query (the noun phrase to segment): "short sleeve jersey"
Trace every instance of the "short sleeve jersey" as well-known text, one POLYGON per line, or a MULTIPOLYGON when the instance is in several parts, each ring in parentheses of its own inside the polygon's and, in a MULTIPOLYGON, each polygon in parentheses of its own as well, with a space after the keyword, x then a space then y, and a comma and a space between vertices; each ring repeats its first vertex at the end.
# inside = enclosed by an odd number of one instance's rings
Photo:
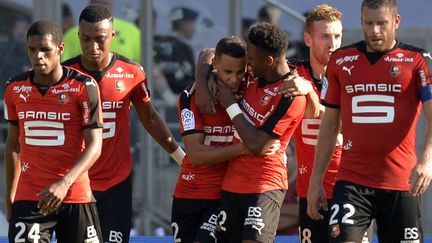
POLYGON ((342 124, 342 132, 344 139, 342 159, 337 180, 343 180, 375 188, 406 191, 410 188, 408 183, 411 170, 417 161, 415 143, 415 130, 421 107, 419 91, 422 87, 430 85, 430 73, 427 66, 427 60, 430 60, 430 53, 415 47, 398 42, 392 50, 382 53, 367 53, 365 42, 360 42, 337 50, 331 57, 327 71, 327 79, 323 86, 322 96, 323 104, 329 107, 340 109, 342 124))
POLYGON ((306 101, 305 96, 300 96, 293 98, 289 98, 277 94, 277 89, 283 81, 284 77, 279 80, 269 81, 259 79, 249 72, 245 78, 246 83, 243 87, 244 96, 240 101, 240 106, 245 116, 255 127, 280 140, 281 147, 275 154, 261 158, 250 155, 243 155, 230 160, 229 165, 223 183, 223 190, 236 193, 262 193, 266 191, 284 189, 288 189, 288 183, 285 151, 289 141, 295 130, 300 123, 304 113, 306 101))
MULTIPOLYGON (((234 127, 224 108, 219 104, 215 104, 216 113, 212 115, 207 115, 201 114, 195 104, 195 93, 190 94, 186 89, 181 95, 179 99, 179 106, 178 106, 181 131, 182 136, 200 133, 204 135, 203 144, 209 146, 225 146, 233 143, 234 127)), ((175 191, 175 198, 198 199, 220 199, 222 182, 227 166, 227 161, 212 165, 206 165, 198 167, 193 166, 187 154, 182 165, 175 191)))
POLYGON ((96 80, 100 88, 104 125, 102 154, 89 171, 92 190, 97 191, 105 191, 123 181, 130 175, 133 165, 130 150, 130 114, 131 102, 136 103, 141 103, 150 102, 150 94, 147 88, 146 76, 141 66, 120 55, 114 53, 110 63, 103 71, 88 71, 81 63, 81 56, 65 61, 64 65, 71 67, 91 76, 96 80))
MULTIPOLYGON (((75 163, 77 158, 84 149, 83 129, 88 129, 102 127, 102 118, 99 100, 99 92, 96 82, 91 78, 71 69, 64 67, 61 80, 48 88, 45 93, 40 91, 34 81, 34 71, 29 71, 21 74, 10 80, 6 85, 5 98, 5 119, 10 122, 18 124, 20 133, 19 138, 20 149, 19 156, 21 167, 21 173, 16 194, 15 200, 22 200, 39 201, 38 193, 51 184, 61 179, 75 163)), ((63 202, 68 203, 87 203, 92 201, 92 196, 88 174, 84 172, 71 186, 63 202)))
MULTIPOLYGON (((310 177, 312 172, 319 130, 321 122, 321 118, 304 118, 295 131, 294 136, 297 160, 298 164, 297 171, 296 191, 298 196, 306 199, 308 190, 310 177)), ((341 134, 338 138, 338 142, 323 180, 323 184, 327 199, 328 198, 332 198, 334 184, 335 184, 342 151, 342 138, 341 134)), ((322 81, 314 78, 311 66, 308 60, 301 61, 295 60, 290 60, 290 64, 296 66, 298 75, 311 82, 315 92, 320 96, 322 85, 322 81)))

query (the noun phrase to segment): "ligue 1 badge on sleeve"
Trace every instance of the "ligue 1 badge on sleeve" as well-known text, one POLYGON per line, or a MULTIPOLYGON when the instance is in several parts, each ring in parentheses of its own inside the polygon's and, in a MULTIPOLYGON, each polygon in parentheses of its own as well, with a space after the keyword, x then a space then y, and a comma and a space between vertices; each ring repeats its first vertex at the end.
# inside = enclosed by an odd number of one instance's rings
POLYGON ((69 99, 68 94, 66 93, 60 93, 58 97, 58 103, 63 105, 67 103, 68 103, 69 99))
POLYGON ((115 89, 120 92, 124 91, 125 89, 125 84, 123 80, 116 80, 115 83, 115 89))

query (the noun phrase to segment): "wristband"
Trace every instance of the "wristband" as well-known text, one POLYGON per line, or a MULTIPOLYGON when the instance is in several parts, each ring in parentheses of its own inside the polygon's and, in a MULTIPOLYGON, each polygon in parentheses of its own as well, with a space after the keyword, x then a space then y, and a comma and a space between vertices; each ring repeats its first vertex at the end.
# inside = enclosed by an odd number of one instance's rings
POLYGON ((186 155, 182 148, 179 146, 174 152, 169 155, 178 163, 176 164, 182 165, 182 162, 184 158, 186 155))
POLYGON ((238 115, 243 113, 238 104, 236 103, 231 104, 227 109, 226 107, 226 112, 227 112, 231 120, 232 120, 238 115))

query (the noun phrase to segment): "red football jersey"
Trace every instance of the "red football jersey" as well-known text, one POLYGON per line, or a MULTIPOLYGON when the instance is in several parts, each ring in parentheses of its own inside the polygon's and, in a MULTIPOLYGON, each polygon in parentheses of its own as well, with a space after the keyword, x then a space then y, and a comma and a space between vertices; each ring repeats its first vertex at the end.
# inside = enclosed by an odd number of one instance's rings
MULTIPOLYGON (((308 119, 304 118, 301 123, 294 132, 294 137, 296 152, 296 156, 298 164, 296 187, 297 195, 302 198, 306 198, 308 190, 310 177, 312 172, 316 147, 321 119, 308 119)), ((342 135, 340 134, 338 138, 338 146, 336 146, 331 161, 324 177, 323 183, 325 192, 328 199, 332 198, 334 184, 335 184, 342 151, 342 135)), ((311 82, 316 93, 320 95, 322 86, 322 82, 314 78, 311 66, 309 61, 294 61, 289 64, 296 66, 298 74, 307 80, 311 82)))
POLYGON ((117 184, 125 180, 130 174, 132 170, 132 161, 130 149, 130 114, 131 100, 133 103, 150 102, 150 95, 147 87, 146 76, 140 65, 135 63, 120 55, 114 53, 111 61, 108 67, 101 71, 90 71, 85 69, 81 63, 81 56, 68 60, 64 64, 92 76, 98 83, 100 90, 104 124, 102 153, 100 157, 89 171, 92 190, 97 191, 105 191, 117 184))
MULTIPOLYGON (((26 72, 10 80, 7 84, 5 94, 5 120, 18 123, 20 132, 19 142, 20 146, 19 156, 21 167, 21 174, 16 194, 15 200, 22 200, 39 201, 38 193, 64 176, 75 163, 77 158, 84 149, 83 129, 90 128, 102 127, 101 107, 99 101, 99 90, 94 80, 74 70, 63 67, 63 76, 59 82, 42 91, 41 87, 35 84, 33 71, 26 72)), ((87 173, 82 173, 71 186, 63 202, 68 203, 88 203, 92 201, 92 194, 87 173)))
POLYGON ((243 87, 244 96, 240 101, 240 105, 247 119, 259 129, 279 139, 281 143, 281 147, 275 154, 261 158, 250 155, 243 155, 231 160, 228 167, 223 183, 223 190, 238 193, 262 193, 266 191, 281 189, 288 189, 288 183, 285 150, 294 131, 299 124, 304 114, 306 98, 303 96, 292 98, 287 98, 282 95, 278 95, 276 90, 284 79, 277 80, 270 82, 256 78, 250 72, 246 76, 246 83, 243 87))
POLYGON ((384 53, 366 53, 366 42, 360 42, 338 50, 332 56, 327 71, 327 80, 324 84, 322 92, 323 104, 329 107, 340 109, 342 124, 342 132, 344 139, 342 158, 339 170, 338 180, 348 181, 369 187, 394 190, 409 190, 408 182, 411 170, 417 162, 415 145, 416 125, 421 109, 419 91, 422 87, 430 84, 430 75, 425 58, 429 54, 421 49, 398 42, 394 48, 384 53))
MULTIPOLYGON (((233 143, 234 127, 224 108, 218 104, 215 105, 216 113, 212 115, 205 115, 201 114, 195 104, 195 95, 184 91, 179 98, 179 117, 182 136, 198 133, 204 133, 204 145, 213 146, 225 146, 233 143)), ((193 166, 187 154, 182 165, 176 186, 174 195, 176 198, 197 199, 220 199, 222 181, 227 167, 227 162, 222 162, 217 164, 198 167, 193 166)))

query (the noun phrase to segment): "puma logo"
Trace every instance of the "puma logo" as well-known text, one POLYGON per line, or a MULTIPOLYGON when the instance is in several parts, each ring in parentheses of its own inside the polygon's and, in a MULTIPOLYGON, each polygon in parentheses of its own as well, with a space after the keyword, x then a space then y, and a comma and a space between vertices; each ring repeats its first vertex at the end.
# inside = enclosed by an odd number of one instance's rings
POLYGON ((352 67, 348 68, 345 66, 343 66, 342 69, 343 71, 347 71, 349 75, 351 75, 351 71, 354 67, 355 66, 350 66, 352 67))
POLYGON ((431 52, 426 52, 428 53, 423 53, 424 58, 425 57, 429 57, 429 59, 432 59, 432 57, 430 53, 431 52))
POLYGON ((21 93, 20 92, 19 98, 23 99, 26 103, 27 102, 27 98, 31 95, 29 94, 26 95, 28 96, 25 96, 21 93))

